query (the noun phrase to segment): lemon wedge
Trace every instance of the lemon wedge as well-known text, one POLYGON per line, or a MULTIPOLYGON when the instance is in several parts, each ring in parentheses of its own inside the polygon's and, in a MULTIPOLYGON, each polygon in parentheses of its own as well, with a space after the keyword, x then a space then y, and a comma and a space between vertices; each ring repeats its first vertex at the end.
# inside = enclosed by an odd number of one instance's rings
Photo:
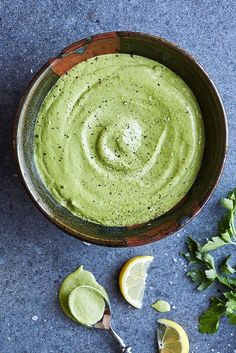
POLYGON ((137 256, 132 258, 125 263, 121 270, 119 277, 119 286, 122 294, 125 299, 129 303, 133 306, 140 309, 142 306, 142 304, 145 288, 147 273, 148 268, 153 260, 153 256, 137 256))
POLYGON ((164 319, 159 319, 158 322, 159 326, 157 330, 157 339, 160 353, 189 353, 189 342, 188 337, 185 331, 182 326, 175 322, 170 320, 164 319))

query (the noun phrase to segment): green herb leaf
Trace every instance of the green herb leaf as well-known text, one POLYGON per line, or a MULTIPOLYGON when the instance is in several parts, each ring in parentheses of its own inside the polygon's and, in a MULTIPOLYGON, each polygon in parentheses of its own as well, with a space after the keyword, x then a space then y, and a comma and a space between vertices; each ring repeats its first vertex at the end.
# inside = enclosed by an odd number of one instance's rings
POLYGON ((214 258, 212 257, 213 256, 207 253, 202 253, 202 261, 208 265, 208 267, 214 270, 215 270, 215 267, 214 258))
POLYGON ((226 311, 229 313, 234 313, 232 312, 236 311, 236 292, 230 291, 231 292, 224 293, 224 297, 227 299, 228 299, 226 303, 226 311))
POLYGON ((221 234, 226 232, 227 231, 230 236, 234 238, 235 236, 236 238, 236 231, 234 223, 234 218, 236 210, 236 189, 234 190, 228 194, 227 198, 221 199, 221 203, 228 211, 226 215, 222 217, 222 218, 218 224, 218 229, 221 234))
POLYGON ((236 278, 234 278, 227 276, 222 276, 218 275, 217 278, 220 283, 230 288, 231 289, 232 289, 236 290, 236 278))
POLYGON ((227 232, 221 233, 221 238, 226 242, 224 243, 228 244, 232 243, 231 234, 230 235, 229 231, 225 231, 227 232))
POLYGON ((221 203, 225 208, 229 210, 233 210, 234 206, 233 200, 232 199, 224 198, 221 200, 221 203))
POLYGON ((202 251, 202 247, 200 250, 195 251, 195 256, 198 261, 198 263, 203 264, 207 264, 208 267, 212 269, 215 269, 214 258, 208 253, 202 251))
POLYGON ((210 280, 214 281, 217 277, 218 276, 216 271, 213 269, 209 269, 211 270, 206 270, 205 273, 206 277, 210 280))
POLYGON ((227 300, 225 307, 226 305, 226 314, 228 318, 229 323, 235 325, 236 325, 236 292, 230 291, 231 292, 224 293, 224 296, 227 300))
POLYGON ((228 214, 227 214, 223 216, 218 223, 218 230, 219 234, 224 233, 226 229, 227 229, 229 225, 229 221, 228 214))
POLYGON ((230 255, 228 255, 223 261, 220 266, 221 271, 226 274, 232 274, 236 273, 236 270, 234 268, 229 265, 229 262, 232 256, 230 255))
POLYGON ((196 257, 194 253, 194 255, 188 252, 186 253, 180 252, 180 256, 181 256, 187 260, 190 264, 195 264, 199 261, 197 260, 196 262, 196 257))
POLYGON ((231 275, 236 274, 236 269, 230 265, 231 255, 226 256, 220 265, 221 274, 217 272, 213 256, 208 252, 229 244, 236 246, 236 229, 235 225, 236 207, 236 188, 225 197, 221 201, 222 206, 227 210, 225 215, 220 220, 218 223, 218 234, 202 245, 188 236, 187 242, 188 253, 180 253, 190 264, 194 264, 195 268, 191 269, 187 274, 197 286, 198 291, 203 291, 211 285, 218 282, 228 288, 228 292, 224 293, 222 298, 213 297, 209 308, 199 317, 199 330, 203 333, 215 333, 218 329, 220 320, 223 315, 227 316, 228 320, 230 324, 236 325, 236 277, 231 275))
POLYGON ((197 251, 201 251, 201 247, 200 243, 196 241, 190 237, 187 237, 186 243, 191 254, 192 253, 193 253, 197 251))
POLYGON ((202 291, 209 287, 214 281, 207 278, 205 272, 200 270, 191 270, 187 272, 187 276, 189 276, 192 280, 192 281, 198 285, 197 288, 200 291, 202 291))
POLYGON ((215 297, 211 299, 211 303, 208 309, 200 316, 199 321, 199 331, 202 333, 214 333, 218 330, 220 319, 225 312, 225 307, 224 302, 219 299, 215 297))
MULTIPOLYGON (((231 301, 232 301, 232 300, 236 302, 236 292, 231 291, 229 292, 224 293, 224 297, 231 301)), ((235 309, 236 311, 236 308, 235 309)))
MULTIPOLYGON (((211 240, 210 240, 202 247, 202 251, 208 252, 209 251, 215 250, 225 245, 226 245, 226 244, 225 240, 218 236, 214 236, 216 237, 212 237, 211 240)), ((231 242, 231 237, 230 240, 231 242)))
MULTIPOLYGON (((229 192, 227 197, 231 200, 235 201, 236 199, 236 187, 233 191, 229 192)), ((236 203, 234 201, 234 207, 236 207, 236 203)))
POLYGON ((228 315, 227 313, 228 320, 230 324, 235 325, 236 325, 236 314, 234 313, 229 313, 228 315))
POLYGON ((189 251, 186 253, 181 252, 180 255, 184 258, 191 264, 201 264, 202 262, 202 251, 201 244, 190 237, 187 237, 186 243, 189 251))

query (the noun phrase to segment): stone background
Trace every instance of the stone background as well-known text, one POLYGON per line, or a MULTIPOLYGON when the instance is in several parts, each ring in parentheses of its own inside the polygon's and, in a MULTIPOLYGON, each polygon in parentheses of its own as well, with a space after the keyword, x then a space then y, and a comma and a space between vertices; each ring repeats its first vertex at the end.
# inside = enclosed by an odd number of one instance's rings
POLYGON ((81 353, 118 352, 117 347, 108 334, 91 330, 78 326, 66 318, 60 309, 57 297, 60 281, 80 263, 93 272, 110 294, 114 312, 114 326, 124 339, 132 345, 134 353, 156 353, 155 335, 156 321, 159 316, 149 305, 160 297, 169 301, 176 308, 166 316, 181 323, 186 327, 191 343, 191 353, 234 353, 236 348, 236 330, 223 319, 219 332, 214 335, 200 335, 197 330, 197 317, 208 304, 208 298, 216 291, 215 287, 200 294, 185 276, 186 268, 179 256, 179 251, 183 250, 186 236, 191 233, 200 240, 214 234, 221 211, 217 201, 236 185, 235 108, 236 80, 236 2, 232 0, 143 0, 116 0, 63 0, 2 0, 0 4, 1 19, 0 62, 1 71, 0 86, 1 91, 0 108, 0 310, 0 353, 81 353), (212 77, 219 90, 225 105, 229 123, 229 151, 225 171, 216 192, 201 214, 181 232, 150 246, 131 249, 111 249, 87 245, 68 236, 51 224, 38 212, 25 192, 17 176, 12 154, 12 126, 16 108, 19 98, 31 77, 49 58, 57 55, 61 49, 77 39, 93 34, 112 30, 129 30, 147 32, 164 37, 175 42, 193 54, 212 77), (155 260, 150 270, 143 309, 137 310, 129 307, 121 297, 117 284, 118 270, 125 260, 139 254, 155 255, 155 260))

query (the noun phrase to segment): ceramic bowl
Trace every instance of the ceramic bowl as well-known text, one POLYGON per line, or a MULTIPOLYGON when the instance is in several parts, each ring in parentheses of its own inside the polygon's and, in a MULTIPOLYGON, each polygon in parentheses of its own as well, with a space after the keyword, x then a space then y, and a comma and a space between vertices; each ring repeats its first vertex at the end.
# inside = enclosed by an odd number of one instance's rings
POLYGON ((14 144, 16 157, 22 179, 29 194, 40 210, 48 217, 50 221, 69 234, 86 242, 109 246, 134 246, 147 244, 158 240, 178 230, 190 221, 193 217, 197 215, 209 198, 218 183, 224 163, 227 146, 227 124, 224 109, 219 94, 211 79, 193 57, 172 43, 164 39, 146 34, 129 32, 111 32, 96 35, 76 42, 66 48, 55 58, 49 60, 33 78, 29 85, 20 102, 15 123, 14 144), (128 227, 109 227, 92 223, 75 216, 57 202, 48 191, 42 181, 36 169, 33 146, 34 140, 34 126, 42 102, 48 92, 60 77, 75 65, 91 57, 111 53, 126 53, 140 55, 157 61, 165 65, 172 70, 184 80, 192 90, 198 101, 203 115, 205 127, 205 150, 201 168, 193 185, 185 197, 172 209, 167 213, 149 222, 128 227))

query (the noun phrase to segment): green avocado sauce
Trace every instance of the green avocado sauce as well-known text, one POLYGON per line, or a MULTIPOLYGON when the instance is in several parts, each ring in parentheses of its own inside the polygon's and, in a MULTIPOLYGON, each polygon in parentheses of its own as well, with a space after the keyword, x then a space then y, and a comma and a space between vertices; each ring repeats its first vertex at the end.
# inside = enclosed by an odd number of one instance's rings
POLYGON ((108 226, 125 226, 146 222, 167 212, 184 197, 192 185, 200 169, 204 148, 204 127, 200 108, 193 93, 183 80, 168 68, 155 61, 140 56, 124 54, 109 54, 89 59, 77 65, 59 79, 46 96, 41 106, 35 128, 35 158, 37 167, 43 181, 56 200, 78 217, 108 226))
POLYGON ((60 288, 59 295, 59 299, 61 307, 65 314, 71 319, 81 324, 89 326, 93 325, 101 319, 104 313, 105 305, 104 299, 109 302, 108 296, 105 290, 96 280, 94 276, 90 271, 84 270, 83 266, 81 266, 66 277, 63 281, 60 288))

